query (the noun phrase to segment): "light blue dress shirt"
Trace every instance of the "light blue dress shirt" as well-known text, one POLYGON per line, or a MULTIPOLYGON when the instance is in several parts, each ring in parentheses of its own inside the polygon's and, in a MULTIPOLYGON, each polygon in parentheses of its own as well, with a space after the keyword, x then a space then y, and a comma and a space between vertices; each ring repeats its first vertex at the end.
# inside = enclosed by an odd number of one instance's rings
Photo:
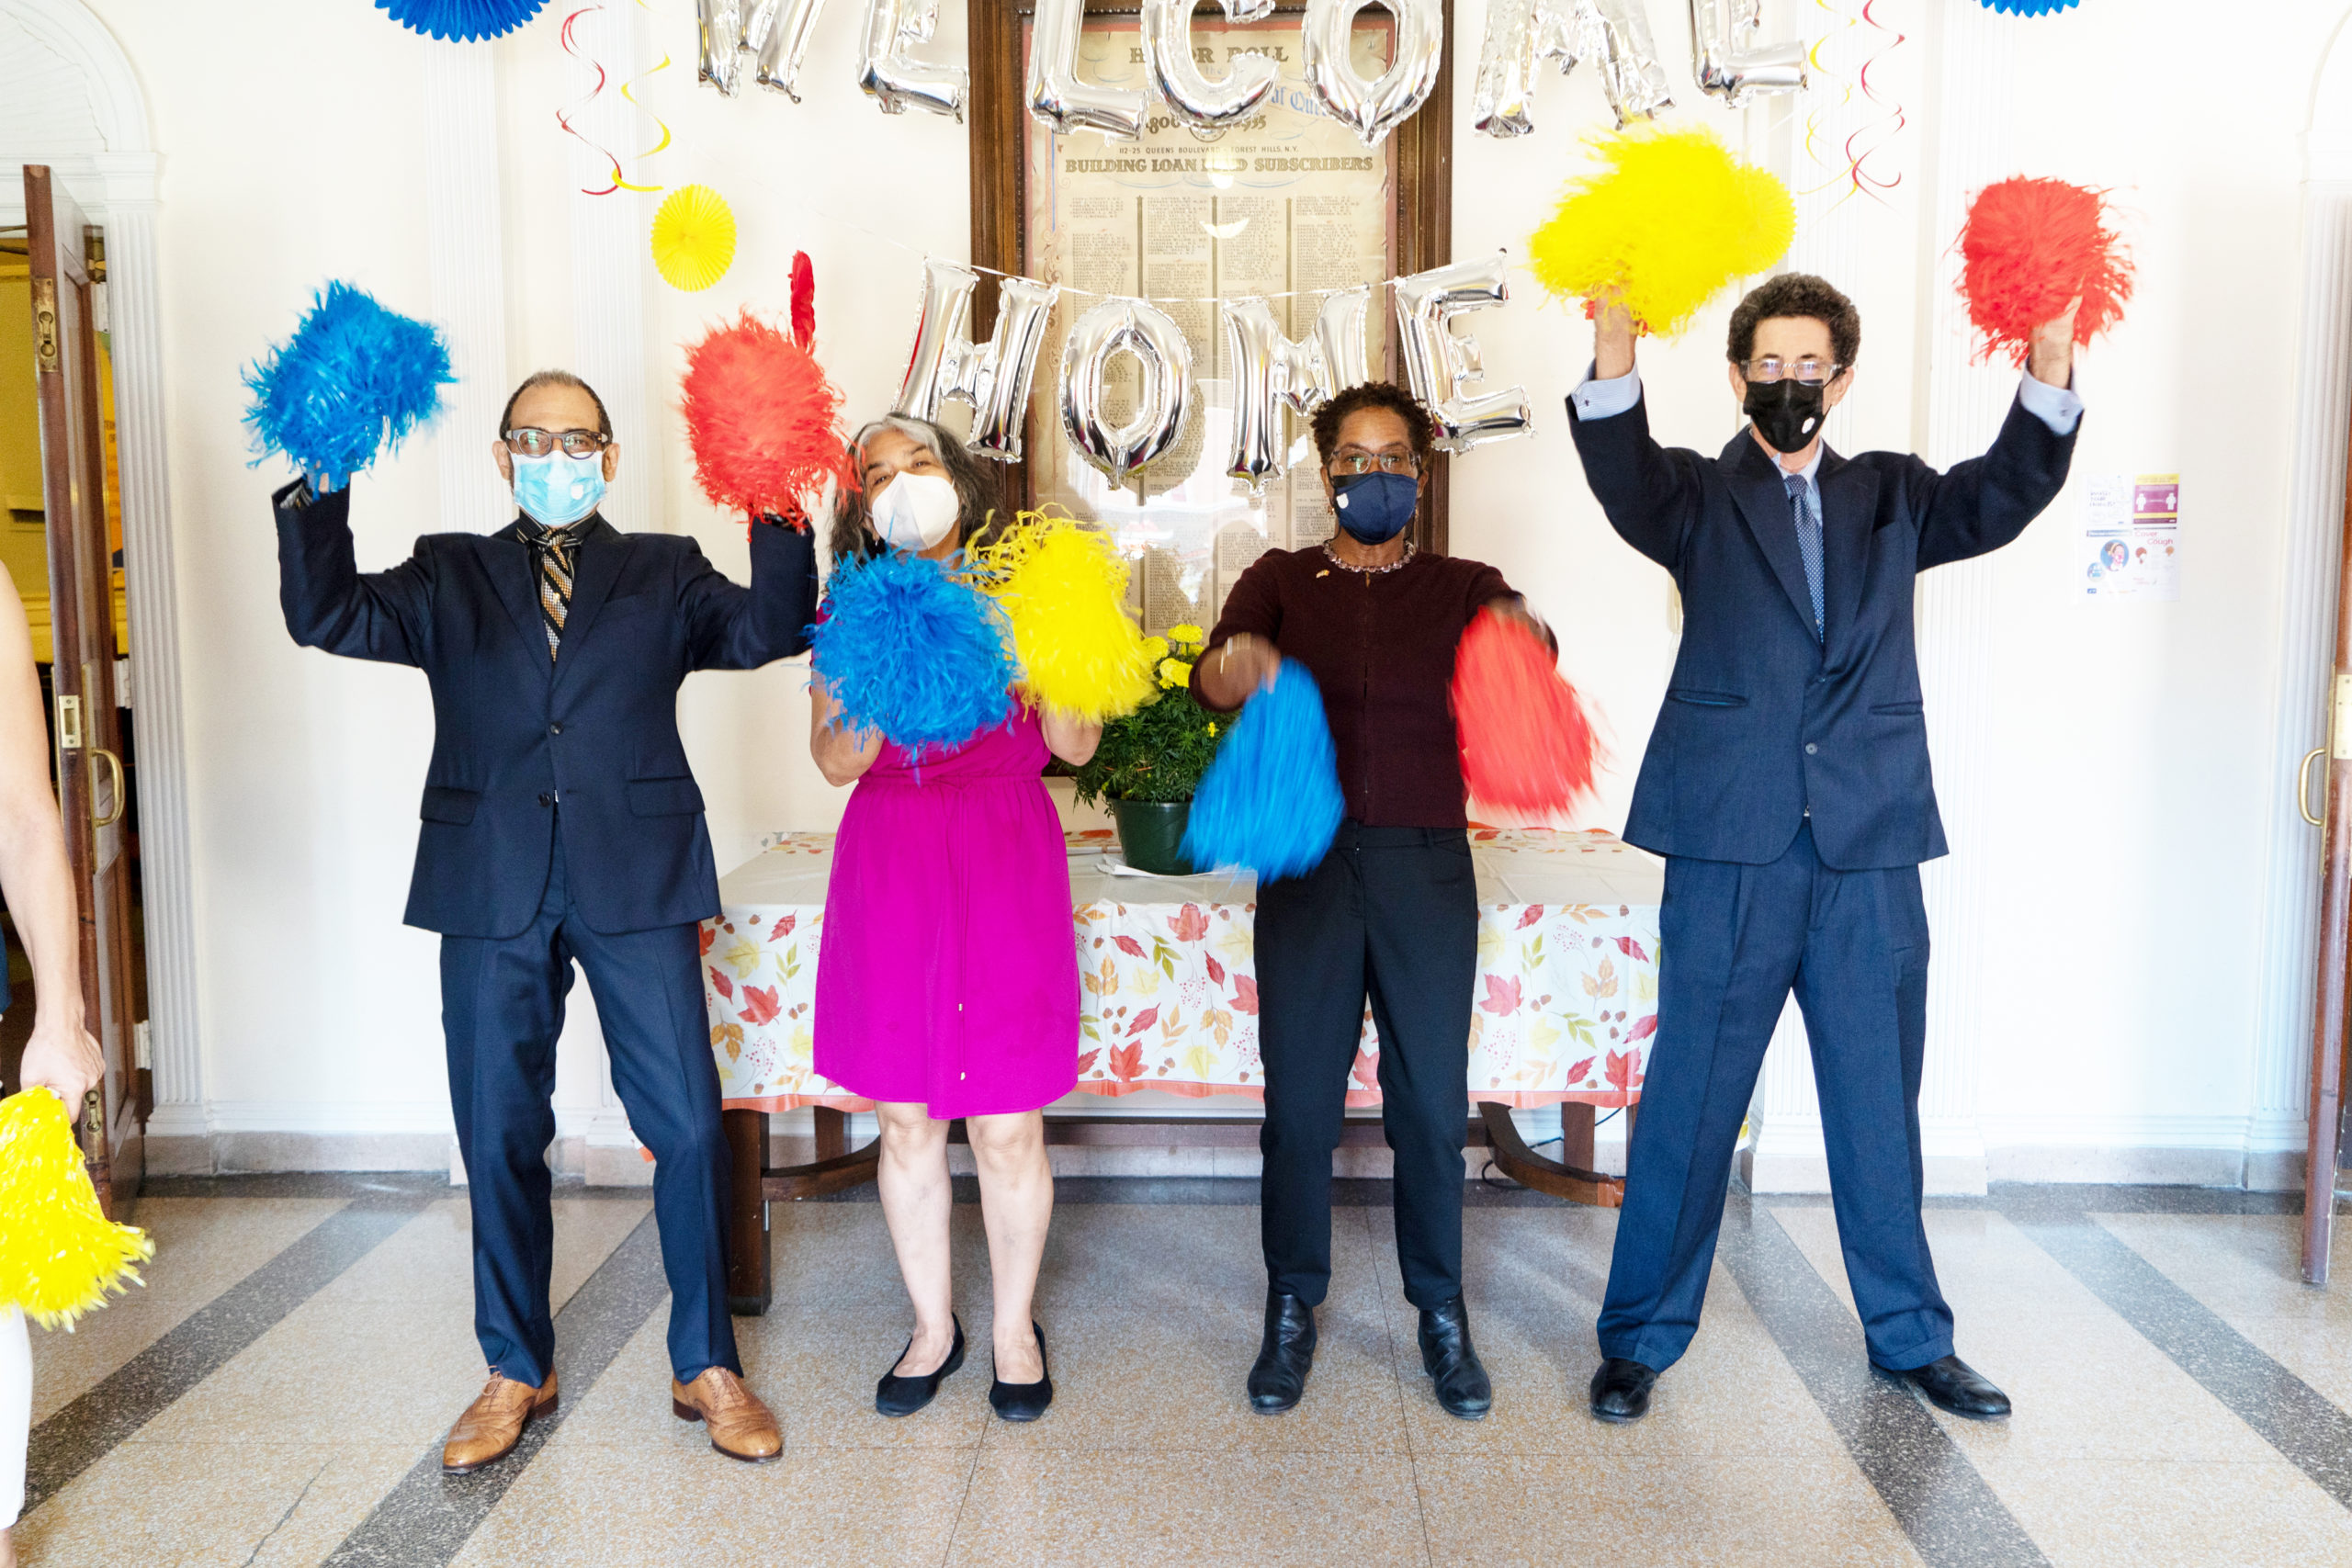
MULTIPOLYGON (((1640 400, 1642 389, 1637 367, 1620 378, 1597 379, 1589 369, 1588 378, 1571 394, 1580 420, 1601 420, 1630 411, 1640 400)), ((2084 403, 2072 388, 2053 388, 2029 374, 2022 377, 2018 396, 2023 407, 2061 437, 2072 434, 2079 423, 2084 403)), ((1818 453, 1804 471, 1809 484, 1818 462, 1818 453)))

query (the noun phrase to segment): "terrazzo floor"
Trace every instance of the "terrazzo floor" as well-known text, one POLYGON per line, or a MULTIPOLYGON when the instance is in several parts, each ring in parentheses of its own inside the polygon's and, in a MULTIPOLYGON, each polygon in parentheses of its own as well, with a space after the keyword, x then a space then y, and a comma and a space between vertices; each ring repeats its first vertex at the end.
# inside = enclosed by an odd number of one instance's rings
POLYGON ((2352 1294, 2301 1285, 2292 1198, 2174 1189, 2030 1188, 1932 1205, 1928 1224, 1965 1355, 2018 1401, 2005 1425, 1951 1420, 1866 1369, 1826 1203, 1732 1195, 1702 1330, 1640 1424, 1602 1427, 1583 1407, 1615 1214, 1474 1185, 1466 1218, 1467 1297, 1498 1403, 1483 1423, 1446 1417, 1420 1371, 1380 1183, 1344 1183, 1321 1346, 1305 1403, 1280 1419, 1250 1415, 1241 1393, 1263 1299, 1252 1181, 1065 1179, 1039 1299, 1058 1398, 1045 1421, 1010 1427, 989 1414, 985 1237, 968 1190, 954 1213, 960 1302, 975 1355, 929 1410, 897 1422, 872 1414, 872 1385, 901 1344, 909 1319, 879 1211, 867 1193, 773 1210, 774 1308, 737 1323, 748 1378, 783 1419, 785 1458, 759 1468, 726 1461, 668 1410, 659 1244, 642 1193, 559 1188, 555 1280, 563 1406, 502 1465, 459 1481, 439 1475, 439 1437, 478 1387, 465 1196, 433 1178, 179 1179, 153 1183, 133 1216, 159 1244, 146 1285, 68 1335, 36 1333, 31 1501, 17 1537, 26 1564, 2352 1564, 2352 1294))

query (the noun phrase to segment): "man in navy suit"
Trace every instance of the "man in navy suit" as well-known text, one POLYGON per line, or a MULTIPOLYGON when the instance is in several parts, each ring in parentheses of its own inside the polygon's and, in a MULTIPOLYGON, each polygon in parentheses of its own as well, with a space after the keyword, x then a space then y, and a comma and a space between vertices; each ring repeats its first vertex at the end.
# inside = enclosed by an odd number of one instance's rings
POLYGON ((1823 446, 1822 422, 1850 387, 1860 328, 1853 304, 1823 279, 1793 273, 1770 279, 1736 307, 1728 335, 1729 383, 1751 421, 1715 458, 1652 440, 1635 368, 1634 323, 1613 300, 1597 310, 1594 373, 1569 399, 1572 430, 1592 489, 1619 535, 1673 575, 1684 604, 1681 649, 1638 778, 1625 838, 1667 858, 1658 1020, 1599 1332, 1603 1359, 1589 1393, 1595 1416, 1623 1422, 1645 1414, 1657 1375, 1682 1356, 1696 1329, 1722 1216, 1730 1162, 1767 1045, 1792 987, 1807 1024, 1844 1261, 1871 1363, 1955 1415, 2005 1416, 2009 1400, 1958 1358, 1921 1220, 1923 1181, 1918 1116, 1928 943, 1917 865, 1948 852, 1933 795, 1912 624, 1917 573, 1996 549, 2016 538, 2063 488, 2082 410, 2070 384, 2074 308, 2038 331, 2022 386, 1989 452, 1939 474, 1914 456, 1874 451, 1849 459, 1823 446))
POLYGON ((345 490, 318 496, 301 480, 275 496, 284 616, 297 644, 424 669, 436 719, 406 922, 442 933, 441 973, 449 1084, 472 1214, 477 1329, 490 1380, 444 1444, 444 1471, 468 1472, 504 1456, 558 1398, 549 1291, 553 1234, 548 1166, 556 1050, 575 960, 587 976, 630 1127, 655 1157, 655 1211, 673 1302, 668 1340, 675 1414, 706 1422, 715 1449, 739 1460, 773 1460, 782 1450, 775 1417, 742 1384, 724 1283, 727 1155, 699 964, 698 923, 720 908, 703 804, 675 726, 676 692, 691 670, 754 668, 804 649, 817 588, 810 536, 775 525, 753 526, 749 591, 719 575, 690 537, 617 531, 596 511, 619 457, 602 400, 574 375, 545 370, 527 379, 508 402, 493 453, 522 515, 493 536, 429 535, 392 570, 358 573, 345 490))

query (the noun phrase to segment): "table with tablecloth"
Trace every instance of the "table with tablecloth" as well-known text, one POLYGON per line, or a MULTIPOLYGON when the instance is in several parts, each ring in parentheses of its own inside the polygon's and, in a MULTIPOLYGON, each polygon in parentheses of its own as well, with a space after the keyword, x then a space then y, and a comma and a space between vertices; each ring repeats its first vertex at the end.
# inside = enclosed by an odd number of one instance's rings
MULTIPOLYGON (((1652 857, 1603 832, 1473 829, 1480 925, 1466 1092, 1468 1100, 1527 1108, 1568 1102, 1615 1108, 1637 1102, 1657 1011, 1661 865, 1652 857)), ((1262 1095, 1252 932, 1256 885, 1249 876, 1150 877, 1126 870, 1107 830, 1067 835, 1081 993, 1078 1092, 1103 1098, 1150 1089, 1181 1096, 1262 1095)), ((871 1106, 812 1072, 813 1004, 833 835, 788 831, 769 836, 763 852, 721 880, 723 912, 701 931, 712 1041, 728 1109, 772 1111, 809 1105, 855 1111, 871 1106)), ((1376 1033, 1367 1014, 1364 1042, 1350 1079, 1350 1105, 1376 1106, 1376 1033)))

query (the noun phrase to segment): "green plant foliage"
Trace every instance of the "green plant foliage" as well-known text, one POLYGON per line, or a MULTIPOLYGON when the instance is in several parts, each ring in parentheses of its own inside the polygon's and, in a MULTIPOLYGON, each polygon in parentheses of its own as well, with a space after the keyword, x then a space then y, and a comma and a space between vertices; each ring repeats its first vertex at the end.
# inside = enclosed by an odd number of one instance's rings
POLYGON ((1188 688, 1193 665, 1201 651, 1202 635, 1197 627, 1171 627, 1157 668, 1159 689, 1153 699, 1132 714, 1105 724, 1095 755, 1083 767, 1070 771, 1079 801, 1093 805, 1108 799, 1169 803, 1190 802, 1229 726, 1229 718, 1211 714, 1193 700, 1188 688))

